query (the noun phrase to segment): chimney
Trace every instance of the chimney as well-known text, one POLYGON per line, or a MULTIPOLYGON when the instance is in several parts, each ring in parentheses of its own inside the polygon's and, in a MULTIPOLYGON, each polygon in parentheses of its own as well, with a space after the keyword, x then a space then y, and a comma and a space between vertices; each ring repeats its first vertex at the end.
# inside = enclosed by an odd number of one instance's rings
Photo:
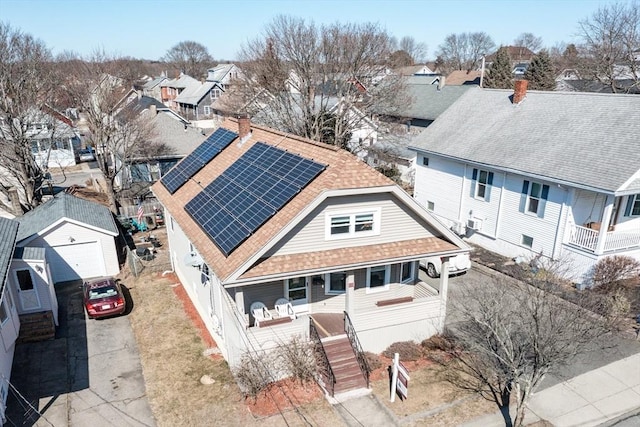
POLYGON ((444 75, 443 75, 439 77, 438 83, 437 90, 442 90, 442 89, 445 85, 445 79, 446 79, 444 75))
POLYGON ((157 115, 157 106, 153 104, 149 106, 149 109, 153 116, 157 115))
POLYGON ((19 197, 18 190, 16 187, 12 187, 8 189, 9 202, 10 201, 14 216, 21 216, 23 213, 19 197))
POLYGON ((518 104, 523 101, 526 95, 527 86, 528 84, 528 80, 521 79, 523 80, 516 80, 515 83, 515 88, 512 100, 513 104, 518 104))
POLYGON ((243 140, 250 135, 251 131, 251 126, 250 119, 248 114, 242 114, 238 116, 239 137, 242 141, 243 140))

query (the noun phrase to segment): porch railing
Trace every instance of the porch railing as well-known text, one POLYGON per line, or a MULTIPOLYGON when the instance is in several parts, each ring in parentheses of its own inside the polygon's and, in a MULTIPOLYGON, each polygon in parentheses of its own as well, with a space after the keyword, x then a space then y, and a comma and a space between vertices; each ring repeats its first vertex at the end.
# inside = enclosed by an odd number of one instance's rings
POLYGON ((370 369, 367 362, 366 357, 359 341, 354 327, 347 312, 345 310, 344 315, 345 331, 348 337, 357 359, 358 363, 363 374, 366 380, 367 388, 369 387, 370 383, 369 379, 370 373, 370 369))
MULTIPOLYGON (((609 252, 637 247, 640 247, 640 232, 612 231, 606 232, 603 252, 609 252)), ((570 232, 570 236, 569 243, 576 246, 595 252, 597 246, 598 238, 600 231, 577 225, 572 225, 570 232)))
POLYGON ((322 376, 325 383, 325 387, 332 397, 334 396, 334 392, 336 380, 327 355, 322 344, 319 334, 311 317, 310 320, 310 337, 313 343, 315 353, 317 362, 320 367, 322 376))

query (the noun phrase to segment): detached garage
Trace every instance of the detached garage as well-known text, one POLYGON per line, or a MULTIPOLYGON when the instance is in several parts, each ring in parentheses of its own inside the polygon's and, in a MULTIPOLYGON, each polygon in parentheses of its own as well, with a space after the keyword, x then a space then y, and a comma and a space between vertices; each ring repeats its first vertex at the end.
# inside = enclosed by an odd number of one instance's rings
POLYGON ((116 275, 119 271, 118 255, 116 245, 116 238, 119 232, 112 214, 105 206, 64 193, 59 193, 53 198, 21 217, 15 219, 20 222, 17 246, 43 247, 46 251, 52 278, 55 283, 73 280, 116 275))

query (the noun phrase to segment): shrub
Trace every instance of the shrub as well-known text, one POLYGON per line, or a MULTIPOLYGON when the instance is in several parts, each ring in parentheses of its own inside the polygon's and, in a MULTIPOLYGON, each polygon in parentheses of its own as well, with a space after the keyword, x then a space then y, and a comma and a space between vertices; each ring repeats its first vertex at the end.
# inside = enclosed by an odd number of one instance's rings
POLYGON ((422 340, 421 345, 425 351, 437 351, 450 352, 456 348, 454 341, 450 336, 443 334, 432 335, 429 339, 422 340))
POLYGON ((233 369, 233 373, 239 386, 245 397, 251 397, 256 398, 260 392, 266 389, 272 381, 270 375, 268 363, 265 363, 264 357, 259 354, 253 353, 245 353, 242 357, 239 365, 233 369))
POLYGON ((299 336, 294 336, 289 342, 280 346, 278 351, 283 362, 283 368, 293 377, 302 382, 313 381, 316 375, 317 367, 313 351, 312 343, 299 336))
POLYGON ((592 278, 593 287, 597 287, 619 283, 623 281, 630 281, 632 285, 636 285, 640 283, 640 262, 628 256, 613 256, 602 259, 594 266, 592 278))
POLYGON ((420 345, 412 341, 405 341, 403 342, 397 342, 390 345, 382 354, 386 357, 393 359, 395 353, 399 353, 400 360, 411 361, 415 361, 421 358, 423 354, 422 349, 420 345))
POLYGON ((377 354, 370 352, 364 352, 365 357, 367 361, 369 367, 371 371, 381 368, 383 364, 380 358, 377 354))

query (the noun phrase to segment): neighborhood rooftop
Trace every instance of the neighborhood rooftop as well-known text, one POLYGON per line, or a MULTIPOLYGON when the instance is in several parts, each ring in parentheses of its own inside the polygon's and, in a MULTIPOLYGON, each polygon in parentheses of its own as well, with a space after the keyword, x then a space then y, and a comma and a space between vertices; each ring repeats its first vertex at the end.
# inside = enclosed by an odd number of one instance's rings
POLYGON ((13 252, 19 225, 17 221, 6 218, 0 217, 0 293, 4 285, 13 252))
POLYGON ((16 218, 20 225, 18 236, 18 241, 23 240, 44 229, 52 225, 63 218, 81 222, 117 235, 118 231, 112 214, 109 209, 103 206, 63 192, 57 194, 50 200, 44 203, 20 217, 16 218))
POLYGON ((410 146, 422 152, 436 154, 498 169, 536 176, 547 180, 610 192, 637 191, 637 185, 631 188, 628 178, 637 176, 640 166, 640 97, 633 95, 622 95, 564 92, 550 92, 528 91, 523 101, 514 105, 512 101, 513 90, 505 90, 472 88, 463 95, 428 128, 413 140, 410 146))

